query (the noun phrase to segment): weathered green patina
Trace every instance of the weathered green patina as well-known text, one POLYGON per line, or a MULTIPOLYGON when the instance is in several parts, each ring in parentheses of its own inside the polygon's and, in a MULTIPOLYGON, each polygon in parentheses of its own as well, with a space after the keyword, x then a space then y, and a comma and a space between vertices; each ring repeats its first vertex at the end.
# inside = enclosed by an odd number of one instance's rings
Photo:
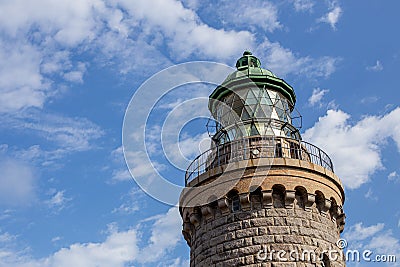
MULTIPOLYGON (((210 96, 210 99, 220 100, 232 91, 234 91, 243 88, 247 88, 255 84, 259 87, 277 91, 283 94, 290 102, 290 108, 293 109, 296 101, 296 96, 292 87, 282 79, 278 78, 269 70, 261 68, 260 60, 257 57, 253 56, 251 52, 245 51, 242 57, 237 60, 236 66, 237 70, 228 76, 222 84, 218 86, 210 96)), ((211 112, 213 111, 217 101, 209 101, 209 108, 211 112)))

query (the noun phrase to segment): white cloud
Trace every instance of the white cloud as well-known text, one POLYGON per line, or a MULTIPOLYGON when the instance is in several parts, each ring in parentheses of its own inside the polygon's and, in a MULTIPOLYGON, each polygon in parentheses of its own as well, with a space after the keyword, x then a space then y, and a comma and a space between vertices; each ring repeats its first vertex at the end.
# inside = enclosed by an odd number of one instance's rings
POLYGON ((0 243, 9 243, 15 240, 16 240, 17 236, 10 234, 7 232, 3 233, 0 233, 0 243))
POLYGON ((13 210, 9 209, 4 209, 6 210, 1 211, 0 216, 0 220, 4 220, 10 218, 12 216, 13 210))
POLYGON ((55 243, 63 239, 62 237, 58 236, 54 237, 51 239, 52 244, 53 243, 55 243))
POLYGON ((86 71, 86 64, 81 62, 80 61, 77 65, 77 66, 76 70, 74 70, 67 72, 63 74, 65 80, 72 82, 79 83, 83 83, 83 76, 86 71))
POLYGON ((110 182, 113 183, 132 180, 132 177, 127 166, 126 165, 123 153, 123 147, 121 146, 112 151, 110 157, 112 161, 116 167, 110 166, 106 167, 108 168, 112 168, 112 172, 111 177, 112 175, 110 182))
MULTIPOLYGON (((83 83, 83 78, 86 71, 87 62, 75 61, 76 56, 88 51, 96 55, 96 59, 107 66, 117 64, 120 73, 125 74, 146 66, 145 70, 150 74, 152 70, 167 66, 171 62, 162 54, 168 53, 176 62, 193 55, 211 59, 227 59, 242 52, 243 47, 253 47, 254 35, 247 31, 240 31, 217 29, 202 22, 194 11, 183 6, 180 1, 172 0, 151 2, 122 0, 106 3, 102 0, 85 0, 77 2, 62 0, 55 3, 49 0, 43 0, 27 3, 22 0, 17 0, 10 3, 4 2, 0 3, 0 30, 3 36, 0 47, 0 112, 12 113, 19 110, 31 107, 41 108, 48 99, 58 94, 58 90, 62 83, 83 83), (167 52, 162 47, 167 45, 167 52)), ((260 16, 264 18, 272 16, 260 16)))
POLYGON ((260 59, 264 58, 268 60, 266 62, 262 62, 264 67, 270 69, 279 76, 285 76, 288 74, 303 75, 309 78, 322 77, 329 77, 335 70, 337 65, 340 60, 339 58, 325 57, 318 58, 304 57, 299 57, 296 55, 289 49, 282 47, 278 42, 271 42, 266 38, 263 43, 259 44, 256 49, 256 54, 260 59))
POLYGON ((103 266, 125 266, 125 264, 130 262, 135 259, 138 255, 137 238, 137 234, 135 230, 127 230, 129 231, 115 232, 110 234, 104 242, 100 243, 87 243, 81 244, 77 243, 72 245, 67 248, 63 248, 47 258, 36 262, 43 265, 40 266, 56 266, 60 267, 75 266, 96 266, 100 264, 103 266))
POLYGON ((131 189, 129 193, 125 195, 122 196, 121 199, 124 202, 117 208, 113 209, 112 213, 127 214, 132 214, 139 210, 141 209, 139 208, 144 208, 144 204, 140 201, 145 195, 143 191, 141 189, 137 188, 135 189, 131 189))
POLYGON ((338 5, 336 1, 334 1, 331 5, 330 11, 318 20, 318 21, 330 24, 330 25, 334 30, 336 29, 336 25, 338 22, 343 12, 341 7, 338 5))
MULTIPOLYGON (((374 251, 378 253, 383 253, 387 255, 396 255, 398 258, 400 255, 400 242, 398 238, 394 236, 392 232, 388 231, 384 233, 373 237, 367 247, 374 251)), ((399 263, 394 263, 390 265, 393 266, 399 266, 399 263)))
MULTIPOLYGON (((357 249, 361 252, 367 250, 371 251, 373 253, 370 258, 373 259, 378 255, 395 255, 397 259, 400 257, 400 241, 397 236, 394 235, 392 230, 384 230, 384 224, 382 223, 374 224, 376 225, 365 226, 364 227, 362 223, 358 223, 345 230, 344 237, 348 243, 347 249, 352 250, 357 249)), ((390 266, 400 266, 399 262, 392 262, 390 263, 386 263, 390 266)))
MULTIPOLYGON (((15 267, 68 267, 73 266, 80 267, 95 266, 110 267, 137 266, 133 263, 149 263, 161 260, 166 263, 171 262, 171 266, 183 266, 183 261, 174 259, 171 261, 166 253, 172 251, 181 239, 181 223, 178 209, 174 207, 169 210, 166 214, 161 214, 147 221, 151 223, 150 235, 147 246, 139 247, 143 241, 143 233, 140 227, 123 231, 119 231, 115 224, 110 224, 106 239, 102 242, 75 243, 67 247, 63 248, 48 256, 40 259, 34 259, 24 251, 17 251, 10 248, 0 248, 0 266, 15 267)), ((8 235, 2 236, 9 242, 12 236, 8 235)))
POLYGON ((15 159, 9 158, 0 157, 0 168, 1 172, 0 177, 0 204, 8 206, 23 205, 28 205, 35 201, 36 197, 36 185, 35 172, 31 166, 21 161, 15 159))
POLYGON ((364 196, 366 198, 371 200, 378 201, 378 197, 374 194, 371 188, 369 188, 367 192, 364 196))
POLYGON ((40 72, 40 67, 41 55, 39 51, 28 44, 7 44, 3 39, 0 43, 0 112, 14 112, 22 108, 33 106, 34 107, 42 107, 48 93, 49 85, 44 79, 40 72))
POLYGON ((58 42, 66 46, 74 46, 86 39, 92 38, 96 29, 96 23, 94 13, 104 8, 103 2, 99 0, 84 0, 72 4, 68 1, 57 1, 57 3, 50 0, 41 0, 38 2, 26 2, 22 0, 17 0, 10 3, 1 3, 0 20, 3 30, 7 32, 10 36, 15 37, 22 33, 26 33, 33 30, 36 38, 43 38, 43 34, 53 35, 58 42))
POLYGON ((377 60, 375 65, 373 66, 369 66, 366 68, 369 72, 370 71, 378 72, 383 70, 383 66, 381 62, 378 60, 377 60))
POLYGON ((119 169, 113 170, 111 180, 113 182, 117 182, 128 181, 132 179, 132 177, 128 169, 126 168, 122 168, 124 169, 119 169))
POLYGON ((151 234, 149 239, 149 243, 146 247, 142 248, 140 253, 141 257, 137 260, 142 263, 147 263, 154 262, 162 258, 167 252, 172 250, 182 238, 181 235, 181 230, 182 224, 178 208, 174 207, 168 210, 167 214, 162 216, 158 216, 152 227, 151 234))
MULTIPOLYGON (((147 179, 149 184, 152 184, 151 183, 156 176, 155 170, 161 170, 165 168, 165 165, 162 164, 155 160, 153 160, 150 162, 145 159, 149 156, 144 152, 139 151, 135 152, 126 152, 126 159, 129 163, 130 168, 131 166, 130 172, 137 176, 134 177, 134 179, 142 179, 146 178, 147 179)), ((123 175, 124 179, 124 180, 129 179, 128 176, 123 175)), ((119 180, 112 180, 115 181, 121 181, 119 180)))
POLYGON ((400 108, 397 108, 383 116, 366 116, 353 125, 349 121, 350 115, 340 110, 328 110, 324 117, 320 117, 317 123, 311 128, 305 131, 303 137, 307 140, 323 149, 332 159, 335 167, 335 171, 341 179, 346 187, 352 189, 360 187, 364 183, 368 182, 372 174, 377 170, 382 168, 381 154, 388 138, 392 138, 395 142, 400 152, 400 108))
POLYGON ((375 96, 368 96, 370 97, 366 97, 362 98, 360 102, 363 104, 372 104, 378 101, 379 99, 379 97, 375 96))
POLYGON ((391 172, 388 176, 388 179, 389 181, 400 182, 400 175, 395 171, 391 172))
MULTIPOLYGON (((100 127, 87 119, 83 118, 71 118, 59 115, 42 113, 38 110, 29 110, 29 112, 19 113, 11 115, 5 115, 0 118, 1 126, 3 128, 28 131, 30 135, 35 134, 52 142, 64 150, 64 152, 79 151, 87 150, 93 148, 94 144, 91 142, 101 137, 104 133, 100 127)), ((38 152, 40 148, 36 146, 34 151, 38 152)), ((63 151, 57 151, 60 153, 63 151)))
POLYGON ((15 157, 22 160, 22 161, 29 162, 37 166, 50 167, 54 169, 62 166, 63 164, 61 160, 68 152, 68 151, 62 148, 58 148, 53 150, 43 150, 40 145, 33 145, 25 149, 21 149, 13 147, 9 149, 9 153, 15 157))
POLYGON ((165 263, 165 266, 170 267, 185 267, 190 266, 190 260, 185 260, 181 258, 178 258, 174 260, 170 263, 165 263))
MULTIPOLYGON (((84 0, 77 2, 62 0, 55 3, 49 0, 43 0, 27 3, 22 0, 17 0, 10 3, 4 2, 0 3, 0 30, 4 35, 0 48, 0 100, 0 112, 12 113, 19 110, 31 107, 42 108, 45 102, 60 93, 60 88, 71 83, 83 83, 88 62, 77 61, 76 56, 89 52, 96 55, 95 62, 110 66, 117 66, 119 72, 123 74, 140 69, 143 75, 148 75, 156 69, 170 65, 169 57, 175 62, 195 56, 206 59, 227 60, 237 56, 245 49, 257 48, 255 35, 249 31, 227 30, 215 28, 203 22, 195 11, 184 6, 177 0, 137 1, 122 0, 107 2, 100 0, 84 0)), ((334 71, 337 60, 329 57, 317 59, 295 57, 290 50, 269 43, 270 67, 283 75, 290 73, 312 76, 328 76, 334 71), (281 59, 290 64, 281 64, 281 59)), ((231 12, 222 12, 226 23, 237 27, 245 24, 249 27, 260 27, 265 30, 273 31, 281 26, 278 20, 278 8, 269 1, 259 1, 256 8, 244 2, 239 3, 228 1, 220 8, 227 8, 231 12)), ((304 8, 310 5, 307 0, 296 1, 298 8, 304 8)))
POLYGON ((225 59, 229 58, 242 52, 243 47, 249 47, 253 42, 253 36, 250 32, 242 31, 238 32, 234 31, 227 31, 220 29, 215 29, 200 21, 196 13, 192 10, 184 7, 181 2, 173 0, 159 0, 151 2, 143 1, 133 1, 121 0, 120 4, 137 22, 141 22, 143 32, 148 33, 152 33, 158 30, 162 32, 165 37, 166 44, 174 58, 182 59, 194 55, 208 58, 225 59))
POLYGON ((361 222, 354 225, 353 225, 347 229, 346 229, 345 235, 344 235, 348 242, 364 240, 371 237, 375 235, 379 232, 383 230, 385 224, 381 223, 380 223, 366 227, 363 226, 363 222, 362 224, 361 222))
POLYGON ((315 3, 314 4, 314 0, 293 0, 293 3, 296 11, 311 11, 315 3))
POLYGON ((80 63, 76 64, 71 61, 70 48, 74 48, 86 41, 93 39, 97 31, 96 18, 94 14, 102 9, 103 2, 99 0, 87 0, 71 3, 67 1, 60 1, 42 0, 29 3, 21 0, 11 2, 0 2, 0 30, 2 34, 0 53, 0 100, 0 112, 11 112, 30 107, 41 108, 47 99, 55 94, 57 89, 52 83, 57 77, 62 77, 68 82, 82 82, 82 76, 85 70, 80 63))
POLYGON ((311 106, 315 106, 317 104, 321 105, 321 103, 320 103, 323 97, 329 90, 325 89, 314 88, 312 94, 308 100, 308 102, 311 106))
POLYGON ((72 199, 65 196, 65 190, 61 190, 63 191, 56 191, 52 193, 52 197, 48 200, 44 202, 50 207, 48 208, 54 209, 58 212, 65 208, 67 203, 71 201, 72 199))
POLYGON ((225 0, 215 5, 208 5, 210 10, 209 15, 217 16, 223 22, 225 26, 234 26, 237 28, 249 28, 251 29, 257 27, 267 31, 272 32, 282 27, 278 19, 278 8, 274 3, 267 1, 258 1, 260 0, 253 1, 251 5, 246 1, 229 1, 225 0))

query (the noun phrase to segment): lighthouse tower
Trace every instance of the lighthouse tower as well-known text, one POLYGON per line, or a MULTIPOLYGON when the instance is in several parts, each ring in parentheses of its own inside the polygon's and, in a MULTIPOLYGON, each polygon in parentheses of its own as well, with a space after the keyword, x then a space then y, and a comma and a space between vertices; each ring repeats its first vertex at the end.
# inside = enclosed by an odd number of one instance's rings
POLYGON ((236 64, 237 70, 228 76, 222 84, 215 89, 209 98, 209 109, 213 117, 208 126, 213 129, 211 148, 196 158, 187 169, 185 178, 186 186, 180 196, 180 211, 183 221, 183 235, 190 248, 190 266, 290 266, 294 267, 313 266, 323 266, 344 267, 345 263, 341 248, 340 235, 344 228, 345 215, 342 208, 345 199, 343 187, 339 178, 334 174, 333 165, 328 155, 319 148, 302 140, 299 130, 301 126, 301 116, 295 111, 296 95, 291 86, 268 70, 262 68, 259 59, 246 50, 236 64))

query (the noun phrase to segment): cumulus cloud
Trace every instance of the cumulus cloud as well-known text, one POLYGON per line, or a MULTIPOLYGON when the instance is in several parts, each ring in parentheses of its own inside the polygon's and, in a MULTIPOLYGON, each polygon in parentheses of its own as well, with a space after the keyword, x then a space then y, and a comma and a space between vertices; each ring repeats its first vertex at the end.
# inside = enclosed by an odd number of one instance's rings
POLYGON ((0 7, 0 33, 2 37, 0 53, 0 112, 12 113, 19 110, 31 107, 41 108, 48 99, 58 94, 58 86, 62 83, 82 83, 87 69, 87 62, 75 61, 74 56, 88 52, 96 54, 97 60, 107 65, 118 63, 119 73, 125 74, 138 69, 145 65, 147 73, 171 64, 162 51, 167 46, 167 52, 176 62, 194 55, 210 59, 223 60, 239 54, 244 47, 251 47, 254 41, 253 34, 247 31, 216 29, 202 22, 194 11, 183 6, 181 2, 174 0, 150 2, 142 1, 128 1, 122 0, 106 4, 103 0, 85 0, 77 2, 63 1, 54 2, 49 0, 42 0, 28 3, 18 0, 11 3, 1 2, 0 7))
POLYGON ((369 181, 373 173, 383 167, 382 162, 382 151, 389 138, 393 139, 397 145, 398 150, 400 151, 400 108, 398 108, 382 116, 366 116, 354 124, 349 122, 350 115, 340 110, 328 110, 326 115, 319 118, 318 122, 312 127, 306 130, 303 137, 326 151, 331 157, 334 163, 335 171, 339 176, 347 188, 354 189, 369 181))
POLYGON ((171 53, 174 57, 185 58, 191 55, 196 55, 207 58, 226 59, 241 52, 242 47, 247 47, 253 43, 253 37, 251 33, 244 31, 226 31, 222 29, 216 29, 202 22, 194 11, 184 7, 180 1, 170 0, 165 1, 159 0, 154 2, 121 0, 120 5, 136 20, 144 22, 144 32, 151 32, 160 31, 164 36, 171 53))
POLYGON ((1 2, 0 7, 0 33, 2 37, 0 52, 0 90, 1 108, 0 112, 11 112, 30 107, 36 107, 41 108, 46 100, 53 95, 56 89, 51 85, 51 81, 57 77, 62 77, 69 82, 82 82, 82 73, 86 71, 81 64, 76 65, 71 60, 68 50, 93 37, 96 31, 93 13, 96 5, 100 5, 102 1, 92 0, 82 1, 72 4, 67 1, 61 1, 55 2, 47 0, 42 0, 38 2, 28 2, 17 0, 12 2, 1 2), (60 46, 64 47, 67 51, 61 51, 60 46))
POLYGON ((312 94, 309 98, 308 101, 309 105, 314 106, 318 104, 320 105, 322 103, 320 103, 323 97, 329 90, 325 89, 324 89, 314 88, 312 94))
MULTIPOLYGON (((193 9, 184 6, 179 0, 158 0, 154 2, 121 0, 109 2, 101 0, 85 0, 77 2, 63 0, 56 3, 49 0, 42 0, 30 3, 20 0, 11 3, 1 2, 0 7, 0 33, 2 37, 0 52, 0 78, 0 112, 12 112, 31 107, 42 108, 48 99, 57 95, 60 84, 83 83, 88 63, 76 60, 76 55, 84 55, 88 52, 95 55, 97 61, 107 65, 116 65, 119 72, 125 74, 139 69, 148 75, 158 69, 194 56, 206 59, 227 60, 237 56, 245 49, 253 49, 258 46, 254 34, 249 30, 236 30, 246 24, 249 28, 258 27, 271 32, 281 27, 278 18, 278 7, 267 1, 260 1, 255 5, 249 5, 244 2, 227 1, 221 8, 226 8, 231 12, 222 12, 227 28, 232 25, 232 29, 215 28, 204 22, 193 9)), ((288 73, 327 76, 334 71, 336 60, 328 57, 318 59, 306 58, 296 58, 291 51, 275 44, 267 43, 271 67, 283 75, 288 73), (282 59, 291 64, 281 64, 282 59)), ((309 6, 306 0, 295 1, 300 9, 309 6)), ((188 6, 199 5, 198 1, 188 6)))
MULTIPOLYGON (((57 266, 61 267, 74 266, 95 266, 101 264, 101 266, 125 266, 125 264, 134 260, 138 255, 137 238, 137 234, 135 230, 127 230, 129 231, 114 232, 110 234, 104 242, 100 243, 77 243, 72 245, 67 248, 62 248, 49 257, 41 260, 35 261, 33 266, 57 266)), ((31 263, 27 263, 28 267, 31 263)))
POLYGON ((285 76, 289 74, 299 75, 303 75, 309 78, 322 77, 328 77, 335 71, 336 67, 340 60, 341 59, 326 56, 319 58, 312 58, 308 56, 304 57, 300 57, 289 49, 285 48, 278 42, 270 42, 267 38, 262 43, 257 46, 256 51, 257 57, 267 59, 267 62, 262 62, 265 68, 271 69, 275 73, 280 76, 285 76))
POLYGON ((154 262, 162 258, 165 254, 173 249, 181 239, 181 224, 182 224, 178 208, 173 206, 165 215, 155 217, 156 219, 153 225, 149 242, 146 247, 142 248, 140 252, 141 256, 137 261, 144 263, 154 262))
POLYGON ((27 44, 13 45, 5 43, 3 39, 0 43, 0 112, 13 112, 25 107, 42 107, 49 89, 49 85, 44 79, 40 71, 41 53, 33 47, 27 44))
MULTIPOLYGON (((40 259, 34 259, 23 251, 18 251, 7 247, 0 248, 0 266, 19 267, 67 267, 71 266, 84 267, 91 266, 114 267, 132 266, 136 263, 140 263, 144 264, 158 261, 169 252, 173 250, 181 239, 181 223, 178 209, 174 207, 168 210, 166 214, 162 214, 148 219, 147 222, 151 222, 150 227, 150 233, 147 245, 143 246, 139 246, 145 240, 141 239, 144 233, 141 228, 131 229, 125 231, 121 231, 114 225, 110 226, 106 239, 102 242, 75 243, 67 247, 63 248, 48 256, 40 259)), ((173 259, 170 266, 181 266, 186 261, 181 259, 173 259)), ((0 236, 0 243, 2 238, 9 243, 12 236, 4 234, 0 236)), ((166 256, 163 261, 167 262, 171 260, 166 256)))

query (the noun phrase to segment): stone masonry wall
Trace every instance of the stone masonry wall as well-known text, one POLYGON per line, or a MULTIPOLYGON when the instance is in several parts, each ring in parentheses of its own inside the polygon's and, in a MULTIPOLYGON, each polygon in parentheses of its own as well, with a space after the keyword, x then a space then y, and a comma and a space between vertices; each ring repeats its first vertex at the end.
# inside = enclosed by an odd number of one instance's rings
MULTIPOLYGON (((246 211, 241 210, 223 215, 220 209, 216 208, 208 219, 200 218, 196 226, 192 225, 191 244, 191 267, 210 266, 286 266, 296 267, 315 266, 323 266, 319 258, 323 250, 329 250, 342 251, 335 245, 340 236, 336 221, 332 218, 329 213, 323 214, 318 210, 315 204, 306 211, 296 204, 291 208, 263 208, 261 205, 250 210, 246 211), (298 260, 291 261, 288 253, 282 257, 290 260, 286 262, 278 262, 275 253, 268 254, 273 250, 278 251, 283 250, 287 252, 294 251, 299 253, 298 260), (315 251, 317 259, 309 261, 307 257, 302 261, 301 254, 305 251, 315 251)), ((337 261, 331 261, 330 266, 335 267, 345 266, 343 259, 339 256, 337 261)))

